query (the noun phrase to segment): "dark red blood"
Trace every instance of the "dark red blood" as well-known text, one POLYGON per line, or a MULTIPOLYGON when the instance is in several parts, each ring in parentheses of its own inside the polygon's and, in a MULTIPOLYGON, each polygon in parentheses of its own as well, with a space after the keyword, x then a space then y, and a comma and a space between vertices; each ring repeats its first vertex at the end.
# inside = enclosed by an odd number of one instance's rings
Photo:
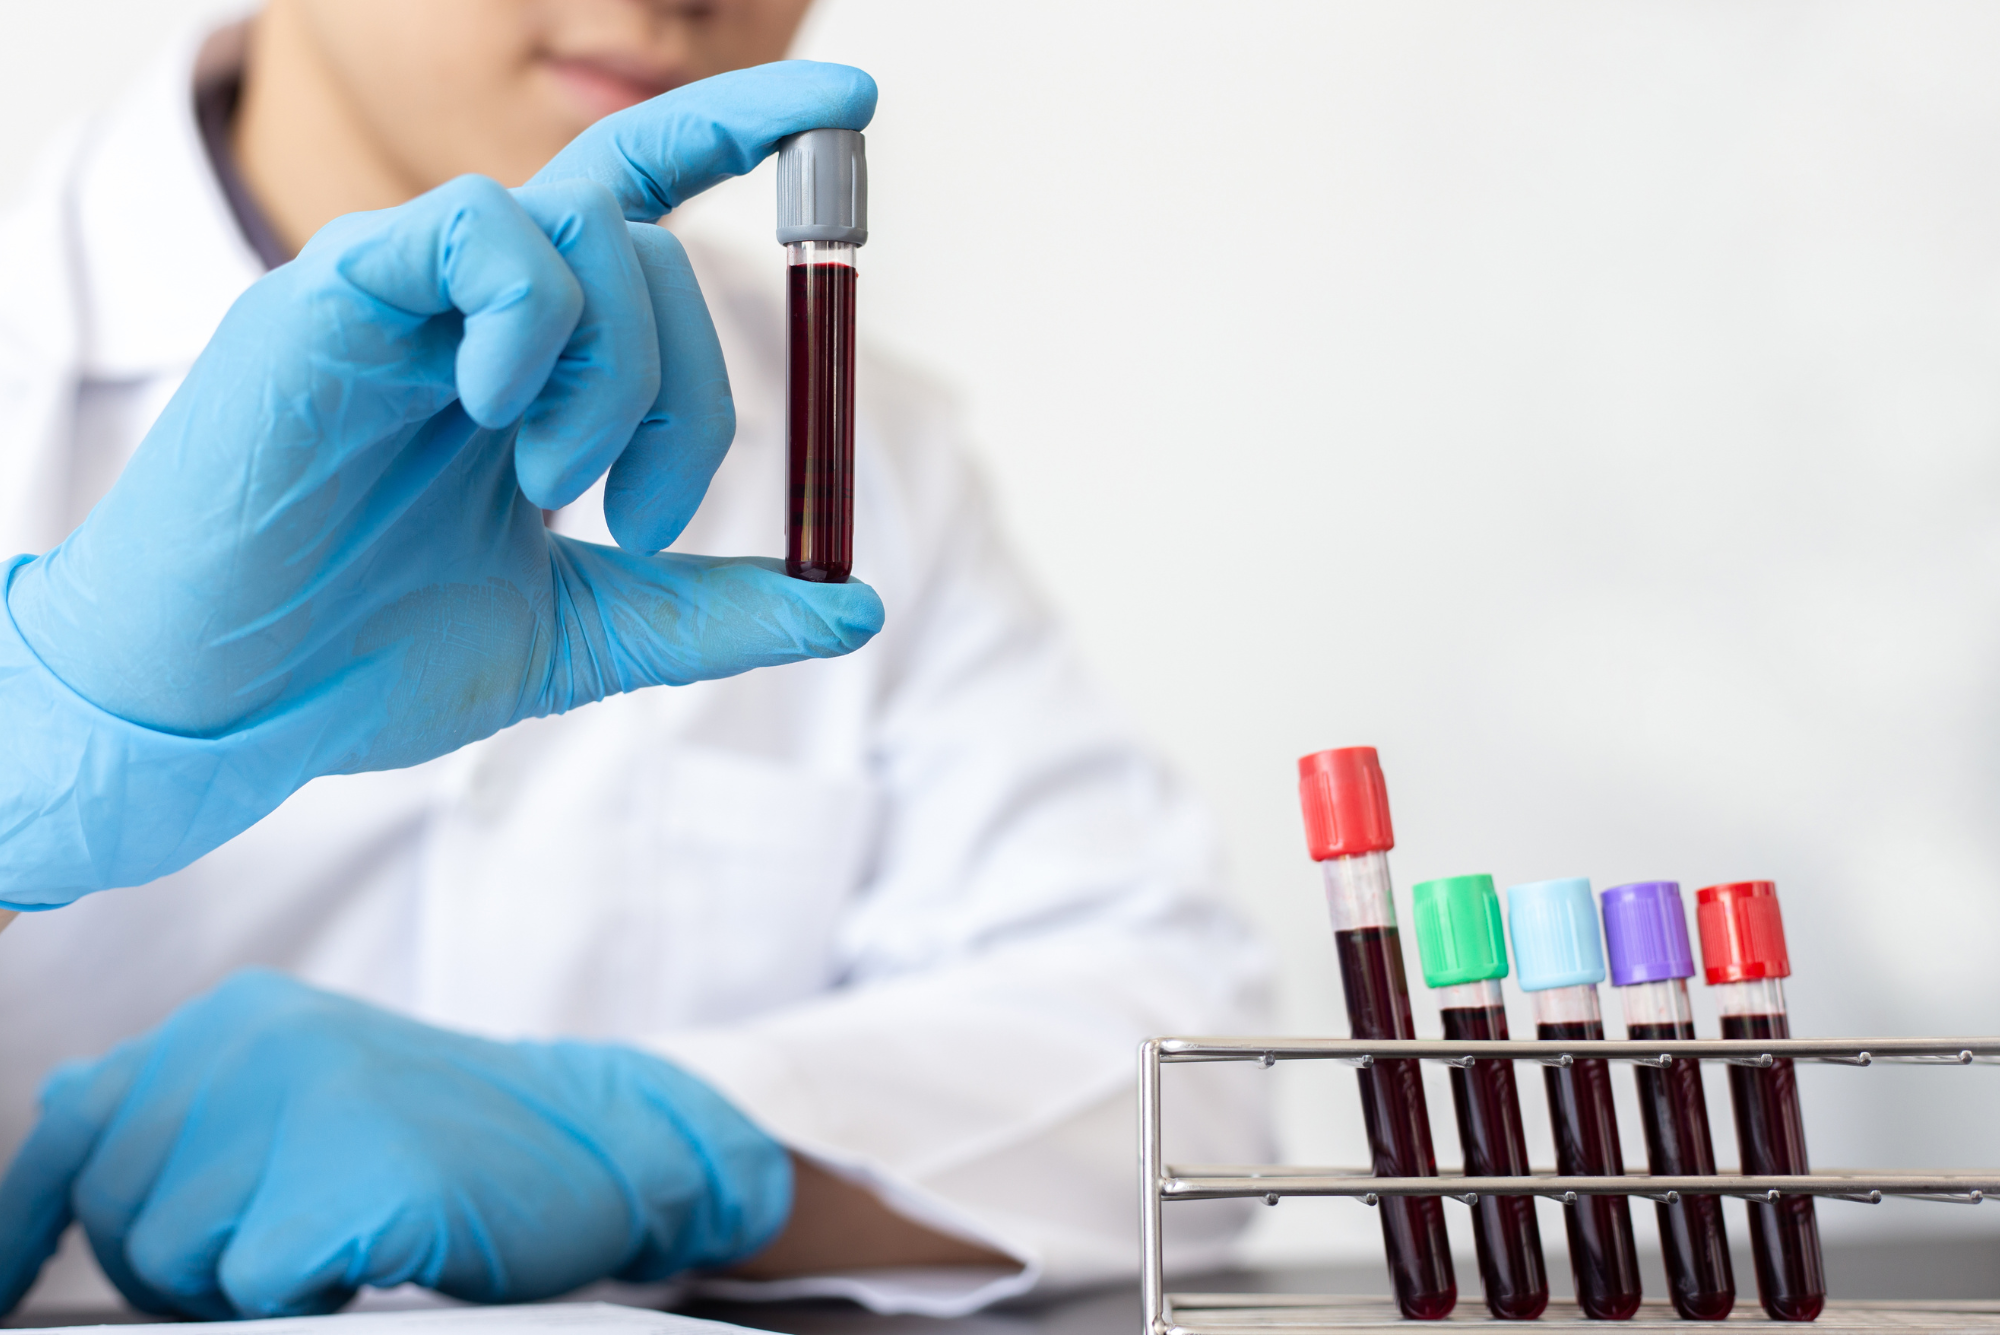
MULTIPOLYGON (((1401 1313, 1409 1319, 1434 1320, 1446 1317, 1455 1305, 1456 1290, 1441 1197, 1390 1198, 1379 1201, 1389 1271, 1401 1313)), ((1418 1060, 1378 1058, 1371 1067, 1358 1071, 1365 1122, 1376 1176, 1407 1177, 1436 1175, 1435 1158, 1418 1060)), ((1398 931, 1393 927, 1368 927, 1334 934, 1353 1037, 1357 1039, 1409 1039, 1415 1037, 1398 931)))
MULTIPOLYGON (((1772 1320, 1813 1321, 1824 1307, 1826 1286, 1813 1198, 1787 1195, 1776 1203, 1746 1202, 1761 1305, 1772 1320)), ((1766 1069, 1731 1065, 1729 1075, 1742 1170, 1747 1175, 1802 1175, 1810 1172, 1793 1061, 1782 1058, 1766 1069)), ((1786 1015, 1723 1016, 1722 1029, 1725 1039, 1789 1038, 1786 1015)))
MULTIPOLYGON (((1602 1320, 1627 1320, 1639 1310, 1642 1294, 1627 1198, 1620 1196, 1584 1196, 1564 1207, 1574 1281, 1579 1304, 1588 1318, 1602 1320)), ((1568 1067, 1544 1066, 1559 1174, 1567 1176, 1623 1176, 1622 1158, 1607 1062, 1600 1059, 1582 1059, 1568 1067)), ((1601 1021, 1538 1025, 1538 1038, 1545 1040, 1598 1040, 1604 1038, 1601 1021)))
MULTIPOLYGON (((1735 1291, 1720 1196, 1682 1196, 1677 1204, 1658 1203, 1656 1209, 1671 1299, 1680 1318, 1692 1320, 1722 1320, 1733 1307, 1735 1291)), ((1678 1059, 1665 1069, 1638 1066, 1636 1072, 1650 1171, 1655 1176, 1700 1176, 1716 1172, 1699 1063, 1678 1059)), ((1695 1037, 1692 1023, 1628 1025, 1627 1037, 1634 1040, 1687 1040, 1695 1037)))
POLYGON ((854 439, 855 267, 841 264, 791 265, 788 270, 789 340, 787 574, 814 582, 846 582, 852 569, 854 439))
MULTIPOLYGON (((1482 1195, 1472 1211, 1475 1242, 1486 1304, 1494 1318, 1532 1321, 1546 1310, 1549 1291, 1534 1202, 1532 1197, 1482 1195)), ((1525 1176, 1530 1170, 1512 1061, 1478 1060, 1468 1068, 1452 1068, 1451 1079, 1466 1175, 1471 1176, 1525 1176)), ((1440 1012, 1447 1040, 1505 1040, 1508 1035, 1505 1008, 1446 1008, 1440 1012)))

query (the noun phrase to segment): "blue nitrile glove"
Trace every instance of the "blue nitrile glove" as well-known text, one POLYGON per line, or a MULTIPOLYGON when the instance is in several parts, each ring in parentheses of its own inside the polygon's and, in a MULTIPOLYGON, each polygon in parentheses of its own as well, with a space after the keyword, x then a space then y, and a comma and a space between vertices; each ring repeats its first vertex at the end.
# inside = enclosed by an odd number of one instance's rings
POLYGON ((416 1283, 471 1302, 528 1301, 610 1277, 643 1282, 733 1263, 759 1251, 783 1226, 792 1205, 790 1157, 709 1086, 663 1060, 628 1048, 572 1042, 504 1044, 442 1030, 260 970, 241 973, 99 1060, 60 1067, 43 1090, 41 1119, 0 1184, 0 1314, 19 1303, 72 1217, 82 1221, 102 1268, 132 1304, 149 1311, 209 1319, 322 1313, 339 1308, 359 1287, 416 1283))
POLYGON ((467 176, 398 208, 338 219, 236 303, 115 486, 79 529, 46 556, 1 563, 0 908, 40 908, 167 874, 236 836, 315 776, 418 764, 513 724, 649 685, 685 683, 858 648, 880 628, 883 608, 869 587, 790 581, 775 561, 656 555, 690 519, 734 432, 733 409, 718 341, 682 247, 650 221, 724 176, 747 171, 796 129, 865 126, 876 96, 868 76, 843 66, 787 61, 698 82, 601 121, 518 192, 467 176), (608 469, 606 517, 619 549, 549 535, 538 511, 571 502, 608 469))

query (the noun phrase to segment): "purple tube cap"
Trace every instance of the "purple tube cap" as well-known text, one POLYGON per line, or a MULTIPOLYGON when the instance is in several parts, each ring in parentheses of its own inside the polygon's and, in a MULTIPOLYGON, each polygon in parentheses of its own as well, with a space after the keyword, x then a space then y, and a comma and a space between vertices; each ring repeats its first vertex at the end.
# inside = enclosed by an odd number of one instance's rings
POLYGON ((1603 890, 1601 898, 1612 985, 1623 986, 1692 976, 1695 968, 1679 886, 1675 881, 1656 881, 1620 885, 1603 890))

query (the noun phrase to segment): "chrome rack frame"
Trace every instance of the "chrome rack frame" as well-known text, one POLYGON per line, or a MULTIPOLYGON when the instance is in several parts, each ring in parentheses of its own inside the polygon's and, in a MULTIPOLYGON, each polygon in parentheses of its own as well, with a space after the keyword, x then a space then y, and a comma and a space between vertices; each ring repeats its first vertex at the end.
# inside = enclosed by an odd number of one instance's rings
MULTIPOLYGON (((1969 1205, 2000 1194, 2000 1168, 1957 1174, 1824 1169, 1807 1176, 1681 1176, 1565 1177, 1542 1172, 1520 1177, 1468 1177, 1452 1171, 1428 1178, 1379 1178, 1362 1169, 1264 1165, 1169 1165, 1163 1161, 1161 1141, 1161 1065, 1188 1062, 1252 1062, 1267 1068, 1282 1060, 1324 1060, 1365 1068, 1379 1058, 1416 1059, 1463 1067, 1476 1060, 1500 1058, 1566 1067, 1586 1057, 1660 1067, 1683 1059, 1763 1068, 1780 1059, 1861 1067, 1883 1064, 1949 1065, 2000 1064, 2000 1038, 1627 1041, 1378 1041, 1249 1037, 1169 1038, 1147 1040, 1139 1055, 1142 1288, 1147 1335, 1249 1335, 1253 1332, 1352 1331, 1403 1327, 1390 1301, 1314 1295, 1168 1294, 1164 1281, 1163 1208, 1166 1201, 1250 1198, 1274 1206, 1286 1196, 1345 1196, 1373 1207, 1384 1196, 1441 1196, 1472 1205, 1483 1195, 1527 1195, 1573 1203, 1581 1195, 1627 1195, 1674 1203, 1685 1192, 1774 1202, 1784 1195, 1805 1195, 1874 1204, 1889 1196, 1969 1205)), ((2000 1330, 2000 1303, 1835 1303, 1816 1324, 1821 1331, 1905 1328, 2000 1330)), ((1683 1328, 1670 1311, 1650 1302, 1628 1329, 1683 1328)), ((1483 1304, 1462 1302, 1453 1320, 1484 1319, 1483 1304)), ((1538 1325, 1564 1327, 1570 1324, 1552 1311, 1538 1325)))

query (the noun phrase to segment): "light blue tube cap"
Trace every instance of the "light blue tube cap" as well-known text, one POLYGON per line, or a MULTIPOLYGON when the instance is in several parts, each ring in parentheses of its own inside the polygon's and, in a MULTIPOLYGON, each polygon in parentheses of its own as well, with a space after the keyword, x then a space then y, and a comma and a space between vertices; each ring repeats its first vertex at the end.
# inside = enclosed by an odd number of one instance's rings
POLYGON ((1514 949, 1518 984, 1523 990, 1533 991, 1600 982, 1607 976, 1596 907, 1588 878, 1565 878, 1512 886, 1507 890, 1509 935, 1514 949))

